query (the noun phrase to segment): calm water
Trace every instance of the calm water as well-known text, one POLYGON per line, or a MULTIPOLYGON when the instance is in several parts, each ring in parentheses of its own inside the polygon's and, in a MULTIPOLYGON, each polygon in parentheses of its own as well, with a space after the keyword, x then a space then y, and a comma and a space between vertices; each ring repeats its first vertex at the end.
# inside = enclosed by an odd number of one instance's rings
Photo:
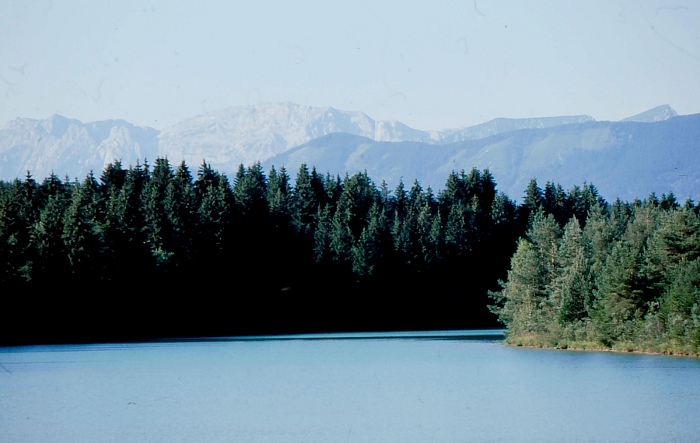
POLYGON ((261 442, 434 442, 568 441, 663 442, 700 441, 700 359, 605 353, 554 351, 512 348, 498 344, 500 337, 475 330, 432 334, 359 334, 223 340, 113 345, 46 346, 0 348, 0 442, 200 441, 261 442))

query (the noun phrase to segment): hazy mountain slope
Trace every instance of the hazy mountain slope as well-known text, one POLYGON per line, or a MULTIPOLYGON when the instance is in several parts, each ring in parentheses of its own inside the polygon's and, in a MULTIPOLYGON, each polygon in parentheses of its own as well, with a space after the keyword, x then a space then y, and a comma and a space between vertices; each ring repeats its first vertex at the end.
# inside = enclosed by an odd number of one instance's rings
POLYGON ((338 110, 330 107, 313 107, 287 103, 265 103, 253 106, 235 107, 200 115, 183 121, 165 129, 160 133, 159 155, 174 159, 185 159, 189 165, 198 166, 204 158, 216 168, 227 171, 235 170, 239 164, 250 164, 256 161, 262 161, 317 138, 336 133, 346 133, 368 138, 375 141, 416 141, 435 144, 441 144, 484 137, 517 129, 549 127, 564 124, 580 123, 593 120, 588 116, 558 117, 523 119, 497 119, 474 127, 443 131, 420 131, 395 121, 375 121, 363 113, 338 110))
POLYGON ((661 105, 646 111, 627 118, 621 121, 625 122, 654 122, 663 121, 678 115, 675 110, 668 105, 661 105))
POLYGON ((700 119, 699 115, 677 117, 658 123, 621 122, 592 122, 539 129, 528 129, 508 132, 483 139, 440 145, 411 142, 389 143, 343 134, 330 135, 313 141, 267 160, 263 165, 285 166, 293 178, 300 163, 314 164, 319 171, 344 174, 365 170, 377 183, 384 179, 393 188, 401 177, 408 183, 417 178, 424 187, 430 186, 435 190, 442 188, 451 170, 489 169, 495 177, 498 187, 512 198, 519 200, 531 178, 537 178, 541 187, 548 181, 562 184, 566 188, 586 182, 595 184, 605 198, 612 200, 618 197, 627 200, 645 197, 652 192, 659 194, 671 191, 681 200, 690 197, 697 200, 700 192, 700 119))
POLYGON ((342 111, 329 107, 317 107, 303 106, 291 103, 270 103, 253 106, 230 108, 193 117, 163 130, 160 135, 159 154, 172 159, 183 159, 192 166, 198 166, 204 158, 216 168, 228 171, 235 170, 241 162, 246 165, 265 160, 275 155, 324 135, 341 132, 363 136, 376 140, 404 141, 409 140, 430 141, 430 135, 426 132, 413 129, 398 122, 377 122, 363 113, 342 111))
POLYGON ((126 166, 144 158, 154 159, 157 153, 157 133, 156 129, 137 127, 122 120, 114 120, 86 123, 56 115, 44 120, 18 119, 9 122, 0 129, 0 179, 24 178, 28 170, 38 181, 54 172, 62 179, 67 174, 71 179, 76 178, 82 179, 92 169, 98 177, 106 164, 119 160, 126 166))
POLYGON ((594 183, 607 198, 643 198, 653 191, 659 193, 673 191, 680 200, 688 196, 700 200, 699 155, 697 148, 700 126, 697 115, 668 118, 676 112, 666 104, 619 122, 594 122, 590 116, 578 116, 523 119, 497 119, 469 128, 441 131, 419 131, 397 122, 376 121, 362 113, 282 103, 231 108, 194 117, 158 132, 150 128, 141 128, 120 120, 85 123, 56 115, 46 120, 15 119, 0 129, 0 179, 7 180, 24 177, 28 169, 38 180, 54 172, 61 177, 82 178, 92 169, 98 176, 106 164, 120 158, 125 167, 145 159, 152 162, 156 156, 167 157, 174 165, 184 159, 195 173, 203 159, 222 172, 232 175, 241 163, 248 165, 261 160, 267 171, 270 164, 286 166, 292 176, 301 162, 317 166, 319 171, 343 174, 366 169, 377 182, 385 178, 393 187, 401 176, 407 183, 417 178, 425 185, 441 190, 450 171, 489 168, 496 178, 499 188, 513 198, 520 198, 529 180, 536 176, 542 186, 548 179, 568 187, 588 181, 594 183))
POLYGON ((440 141, 443 143, 450 143, 467 140, 474 140, 516 130, 529 129, 538 129, 570 124, 579 124, 595 120, 590 116, 584 115, 574 116, 548 117, 515 119, 509 118, 497 118, 484 123, 469 127, 458 129, 445 130, 440 133, 440 141))

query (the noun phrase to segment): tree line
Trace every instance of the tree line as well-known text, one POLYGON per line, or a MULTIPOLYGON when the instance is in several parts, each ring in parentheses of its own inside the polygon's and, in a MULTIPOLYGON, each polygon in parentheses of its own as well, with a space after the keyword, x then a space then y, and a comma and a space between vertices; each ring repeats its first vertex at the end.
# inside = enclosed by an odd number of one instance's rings
POLYGON ((689 199, 681 206, 671 194, 659 198, 653 193, 646 200, 629 203, 597 204, 590 207, 584 219, 573 217, 567 220, 539 204, 524 236, 519 238, 506 280, 500 282, 500 290, 490 293, 496 304, 490 308, 508 328, 508 342, 523 345, 604 349, 689 354, 698 354, 700 346, 700 209, 689 199))
MULTIPOLYGON (((520 205, 498 191, 490 171, 451 172, 439 194, 415 181, 407 187, 401 180, 394 189, 374 182, 365 172, 341 176, 320 173, 304 164, 292 179, 285 168, 264 171, 259 163, 246 167, 241 165, 232 180, 203 162, 194 176, 184 161, 174 168, 166 158, 157 158, 152 166, 146 162, 125 168, 117 161, 108 165, 97 179, 92 172, 81 181, 51 175, 38 183, 29 174, 23 179, 0 183, 0 278, 6 306, 14 321, 3 323, 3 343, 125 340, 180 336, 207 336, 326 331, 473 328, 497 326, 500 318, 514 337, 519 334, 520 303, 509 288, 516 259, 543 217, 557 227, 554 244, 563 244, 563 229, 575 220, 582 231, 593 222, 592 214, 621 230, 618 212, 628 214, 627 223, 640 207, 653 206, 661 215, 682 210, 670 194, 658 202, 606 203, 592 184, 567 190, 548 182, 543 190, 532 180, 520 205), (495 293, 499 303, 489 311, 495 293)), ((572 307, 577 313, 564 318, 584 321, 590 311, 572 307)), ((619 237, 599 235, 598 243, 612 245, 619 237)), ((697 208, 688 202, 684 207, 697 217, 697 208)), ((585 308, 601 305, 590 297, 585 308)), ((520 329, 526 334, 548 330, 540 329, 520 329)), ((545 281, 542 297, 552 286, 545 281)), ((657 280, 658 293, 666 281, 657 280)), ((676 318, 670 311, 661 319, 676 318)), ((589 283, 599 277, 587 275, 589 283)))

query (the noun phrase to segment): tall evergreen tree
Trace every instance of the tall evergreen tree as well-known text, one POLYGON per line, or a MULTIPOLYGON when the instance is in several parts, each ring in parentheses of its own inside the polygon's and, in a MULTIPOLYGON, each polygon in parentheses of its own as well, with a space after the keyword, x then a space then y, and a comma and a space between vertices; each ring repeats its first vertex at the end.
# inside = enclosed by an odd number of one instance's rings
POLYGON ((199 245, 200 259, 208 261, 210 266, 219 258, 227 243, 230 225, 233 214, 233 193, 227 178, 214 170, 208 164, 203 164, 200 168, 195 185, 201 200, 198 210, 199 220, 199 245))
POLYGON ((64 217, 62 238, 66 248, 66 252, 72 274, 77 281, 82 280, 93 281, 98 280, 103 273, 103 259, 101 252, 103 245, 103 226, 101 222, 101 211, 100 206, 101 202, 98 183, 91 172, 80 185, 74 189, 71 203, 66 212, 64 217))
POLYGON ((584 244, 583 234, 577 218, 573 217, 565 227, 562 239, 555 257, 555 268, 554 275, 548 286, 549 297, 560 324, 572 323, 577 320, 582 320, 592 308, 590 272, 590 267, 584 244))
POLYGON ((538 185, 536 180, 534 178, 530 180, 526 189, 522 204, 520 206, 520 210, 525 212, 525 219, 531 213, 537 210, 544 202, 544 195, 542 189, 538 185))
POLYGON ((620 238, 616 238, 611 222, 610 218, 604 211, 604 207, 597 205, 590 209, 585 228, 583 231, 584 243, 587 250, 587 255, 590 259, 591 273, 593 279, 596 279, 600 273, 611 251, 613 244, 620 238))
POLYGON ((173 253, 173 266, 178 267, 188 266, 196 260, 196 252, 194 246, 198 216, 199 201, 198 203, 192 176, 186 164, 183 160, 175 172, 167 187, 164 202, 164 209, 172 230, 172 242, 171 249, 173 253))
POLYGON ((268 198, 268 186, 267 179, 259 162, 258 162, 243 172, 240 170, 236 177, 233 189, 234 196, 239 213, 253 223, 257 221, 261 221, 269 213, 268 198))
POLYGON ((633 340, 639 322, 645 314, 644 297, 644 284, 640 269, 642 261, 641 252, 632 244, 623 240, 615 245, 596 283, 594 320, 598 338, 602 343, 608 346, 617 341, 633 340))
POLYGON ((269 173, 267 198, 269 210, 277 220, 277 223, 288 222, 291 212, 291 195, 292 189, 286 169, 282 167, 279 172, 272 166, 269 173))
POLYGON ((43 284, 57 285, 62 283, 63 277, 68 271, 67 255, 63 239, 64 223, 65 214, 71 201, 68 197, 59 193, 49 196, 47 204, 42 208, 38 221, 34 224, 31 234, 31 242, 37 253, 37 261, 34 265, 34 279, 43 284))
POLYGON ((174 253, 173 241, 173 227, 170 219, 167 215, 165 205, 168 186, 175 176, 167 158, 157 158, 149 181, 144 184, 142 192, 142 208, 144 220, 144 231, 146 240, 157 266, 162 268, 168 266, 174 253))
POLYGON ((556 264, 556 255, 561 237, 561 229, 552 214, 545 215, 544 211, 540 208, 534 215, 528 230, 526 236, 536 249, 541 268, 545 271, 546 281, 550 281, 554 277, 556 264))
POLYGON ((498 315, 499 320, 508 326, 508 335, 513 336, 531 335, 544 333, 551 318, 541 306, 547 301, 546 280, 546 271, 543 267, 538 252, 533 244, 525 238, 521 238, 512 259, 507 281, 500 283, 502 290, 490 293, 497 304, 491 306, 492 311, 498 315))
POLYGON ((669 284, 663 295, 659 311, 659 317, 670 339, 678 344, 689 343, 694 353, 700 351, 700 259, 696 258, 692 260, 681 260, 678 265, 670 273, 668 277, 669 284))
POLYGON ((312 177, 306 164, 302 164, 298 171, 292 196, 292 223, 296 231, 303 236, 310 236, 314 231, 314 221, 319 209, 320 203, 312 182, 312 177))
POLYGON ((546 213, 549 213, 553 214, 558 223, 563 226, 567 223, 572 214, 566 193, 563 189, 562 186, 548 181, 545 186, 543 193, 543 205, 546 213))

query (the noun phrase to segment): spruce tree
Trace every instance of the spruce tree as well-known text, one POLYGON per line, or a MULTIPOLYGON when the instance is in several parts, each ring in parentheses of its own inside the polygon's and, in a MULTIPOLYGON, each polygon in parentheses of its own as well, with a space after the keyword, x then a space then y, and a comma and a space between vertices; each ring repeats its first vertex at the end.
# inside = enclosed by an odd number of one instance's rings
POLYGON ((163 203, 166 216, 168 218, 171 229, 172 243, 169 250, 174 254, 171 259, 173 267, 188 268, 196 259, 196 252, 194 246, 195 237, 197 230, 198 216, 197 212, 199 206, 191 174, 184 160, 178 167, 166 189, 165 198, 163 203))
POLYGON ((75 188, 70 205, 64 215, 62 239, 66 249, 67 258, 70 265, 70 271, 76 282, 92 281, 99 280, 103 273, 101 252, 103 245, 103 226, 101 222, 100 198, 98 184, 91 172, 80 185, 75 188))
POLYGON ((547 288, 549 293, 551 303, 556 313, 557 319, 561 325, 584 319, 591 308, 591 296, 590 267, 584 244, 583 234, 577 218, 573 217, 565 227, 561 242, 556 253, 554 275, 547 288))
POLYGON ((329 205, 324 205, 323 207, 318 209, 318 211, 315 224, 316 228, 314 232, 314 243, 313 250, 314 260, 318 263, 328 260, 330 260, 330 243, 332 227, 332 220, 329 205))
POLYGON ((673 269, 668 277, 669 284, 663 296, 659 310, 659 317, 670 339, 677 344, 690 344, 692 352, 700 352, 700 258, 687 261, 681 261, 678 266, 673 269))
POLYGON ((31 234, 31 242, 37 253, 37 262, 34 266, 34 278, 43 284, 50 284, 54 285, 62 283, 62 279, 68 269, 67 255, 63 238, 64 224, 64 217, 71 201, 65 196, 58 193, 49 196, 47 204, 42 208, 38 221, 34 224, 31 234))
POLYGON ((500 282, 501 290, 490 293, 496 304, 489 308, 498 315, 499 321, 508 326, 508 337, 514 337, 532 335, 544 333, 551 318, 542 308, 543 304, 547 302, 546 279, 546 271, 543 267, 536 247, 527 239, 523 238, 518 241, 517 249, 511 260, 510 268, 506 282, 500 282))
POLYGON ((272 165, 271 167, 268 180, 267 195, 268 206, 278 225, 282 223, 287 223, 291 215, 291 193, 292 189, 286 169, 282 167, 279 172, 272 165))
POLYGON ((157 158, 150 179, 143 187, 141 200, 142 202, 141 209, 143 213, 144 223, 143 231, 156 265, 161 268, 167 268, 174 254, 173 235, 173 227, 170 219, 167 215, 165 206, 167 190, 174 175, 167 158, 157 158))
POLYGON ((292 224, 297 232, 303 236, 309 236, 313 235, 314 229, 314 221, 319 209, 319 199, 312 183, 312 177, 306 164, 302 164, 298 171, 292 196, 292 224))
POLYGON ((599 341, 608 346, 618 341, 628 341, 634 339, 638 323, 643 317, 645 313, 644 296, 644 282, 641 273, 641 266, 642 260, 641 251, 629 242, 623 240, 615 244, 596 282, 595 300, 594 304, 595 310, 594 316, 596 333, 599 341))
POLYGON ((561 229, 552 214, 545 215, 544 209, 540 208, 534 215, 532 219, 528 230, 526 236, 536 249, 541 268, 545 271, 547 281, 549 281, 554 277, 556 264, 556 255, 561 237, 561 229))

